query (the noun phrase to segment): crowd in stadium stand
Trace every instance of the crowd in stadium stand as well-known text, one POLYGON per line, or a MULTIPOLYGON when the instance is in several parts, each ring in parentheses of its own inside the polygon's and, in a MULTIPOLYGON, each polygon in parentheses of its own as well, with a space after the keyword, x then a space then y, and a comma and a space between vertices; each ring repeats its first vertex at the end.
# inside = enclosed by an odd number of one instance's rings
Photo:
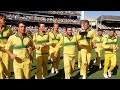
POLYGON ((65 14, 68 15, 80 15, 75 11, 37 11, 40 13, 45 13, 54 14, 65 15, 65 14))
MULTIPOLYGON (((26 29, 26 31, 31 31, 32 33, 33 34, 38 31, 38 26, 27 26, 26 29)), ((6 25, 12 28, 10 29, 12 29, 15 34, 16 32, 16 26, 14 25, 6 25)), ((79 28, 77 28, 73 27, 72 30, 73 30, 73 34, 77 34, 79 30, 79 28)), ((65 27, 59 27, 59 32, 64 33, 64 31, 63 31, 65 27)), ((45 27, 45 29, 46 31, 48 27, 45 27)), ((52 32, 53 29, 52 26, 51 28, 50 26, 52 32)))
POLYGON ((119 26, 115 26, 111 25, 110 27, 110 25, 98 24, 97 23, 97 27, 101 28, 102 29, 112 29, 112 28, 116 29, 120 29, 120 27, 119 26))
POLYGON ((4 13, 6 15, 7 19, 12 20, 19 20, 32 21, 37 21, 35 22, 40 21, 48 23, 51 23, 56 22, 64 24, 80 24, 80 20, 76 19, 75 20, 73 19, 60 18, 46 17, 34 15, 28 15, 24 14, 22 15, 18 14, 14 14, 4 13))

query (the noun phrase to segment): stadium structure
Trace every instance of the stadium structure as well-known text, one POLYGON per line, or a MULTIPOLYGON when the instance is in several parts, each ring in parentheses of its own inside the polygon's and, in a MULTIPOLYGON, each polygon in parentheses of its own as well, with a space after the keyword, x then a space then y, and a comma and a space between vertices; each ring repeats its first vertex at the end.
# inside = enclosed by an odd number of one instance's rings
POLYGON ((0 11, 0 13, 1 13, 5 14, 7 18, 6 23, 7 25, 11 25, 14 26, 18 20, 20 20, 25 21, 27 26, 31 26, 36 27, 38 26, 38 22, 44 22, 47 28, 48 27, 52 27, 54 22, 58 22, 60 27, 66 27, 68 25, 72 25, 70 26, 77 28, 75 27, 80 27, 80 18, 79 18, 81 14, 76 11, 0 11))
POLYGON ((107 15, 103 15, 97 18, 97 28, 99 28, 103 30, 108 30, 113 28, 117 30, 120 30, 120 16, 115 16, 107 15))

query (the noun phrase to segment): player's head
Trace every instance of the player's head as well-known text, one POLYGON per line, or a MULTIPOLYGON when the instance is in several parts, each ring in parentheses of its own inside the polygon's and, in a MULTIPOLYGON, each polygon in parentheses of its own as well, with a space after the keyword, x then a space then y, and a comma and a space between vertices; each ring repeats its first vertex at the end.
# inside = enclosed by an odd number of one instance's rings
POLYGON ((72 27, 71 26, 67 26, 66 31, 66 32, 69 36, 72 35, 72 27))
POLYGON ((57 22, 53 24, 53 30, 54 30, 58 31, 59 27, 59 24, 57 22))
POLYGON ((81 27, 85 30, 87 30, 89 27, 89 21, 88 20, 84 20, 82 23, 82 26, 81 27))
POLYGON ((0 14, 0 25, 5 25, 6 20, 6 16, 4 14, 0 14))
POLYGON ((103 32, 103 30, 99 29, 98 30, 98 35, 101 36, 102 36, 103 32))
POLYGON ((111 37, 115 36, 115 31, 116 33, 115 29, 110 29, 109 32, 109 36, 111 37))
POLYGON ((45 24, 42 22, 40 22, 39 25, 39 30, 43 32, 45 29, 45 24))
POLYGON ((23 33, 21 34, 25 33, 26 29, 26 26, 24 22, 22 21, 18 21, 16 25, 18 32, 23 33))

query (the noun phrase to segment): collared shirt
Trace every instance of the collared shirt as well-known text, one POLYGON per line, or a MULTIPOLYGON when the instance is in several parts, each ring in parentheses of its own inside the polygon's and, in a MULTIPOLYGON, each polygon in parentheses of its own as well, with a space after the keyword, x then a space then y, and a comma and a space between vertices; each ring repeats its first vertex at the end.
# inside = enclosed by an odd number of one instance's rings
POLYGON ((81 35, 78 33, 77 35, 78 43, 81 49, 83 48, 87 48, 85 49, 90 48, 88 49, 92 48, 92 43, 95 39, 96 41, 96 34, 94 30, 90 29, 87 31, 88 32, 84 34, 86 35, 81 35))
POLYGON ((12 29, 6 26, 5 25, 2 29, 2 31, 0 33, 0 47, 5 47, 5 45, 7 42, 8 38, 12 35, 13 35, 13 31, 11 30, 12 29))
POLYGON ((42 34, 44 35, 42 35, 38 32, 34 34, 33 38, 34 44, 35 46, 39 46, 40 48, 38 51, 36 48, 36 54, 40 55, 44 54, 48 54, 49 52, 49 44, 50 46, 49 38, 49 34, 46 32, 42 34), (41 44, 46 43, 48 45, 45 47, 41 44))
POLYGON ((71 35, 73 36, 69 37, 66 35, 67 36, 63 36, 63 37, 59 43, 57 44, 56 48, 56 52, 58 52, 58 50, 62 44, 63 46, 63 54, 75 55, 76 50, 77 40, 76 35, 71 35))
POLYGON ((116 51, 115 47, 116 47, 117 44, 118 46, 118 41, 116 36, 111 38, 110 36, 107 36, 104 40, 102 44, 102 46, 105 50, 105 53, 115 53, 116 51), (113 47, 113 49, 109 49, 110 45, 114 46, 113 47))
POLYGON ((26 35, 28 34, 24 34, 23 38, 21 38, 18 34, 18 33, 15 34, 9 37, 8 41, 5 47, 5 49, 9 49, 12 45, 13 47, 13 54, 17 55, 17 57, 21 58, 19 59, 29 58, 30 57, 29 52, 27 48, 30 46, 31 47, 33 47, 33 43, 32 39, 28 36, 26 35))
POLYGON ((102 50, 103 49, 102 44, 104 40, 105 37, 102 35, 100 38, 97 34, 96 39, 96 44, 97 48, 94 49, 97 50, 102 50))

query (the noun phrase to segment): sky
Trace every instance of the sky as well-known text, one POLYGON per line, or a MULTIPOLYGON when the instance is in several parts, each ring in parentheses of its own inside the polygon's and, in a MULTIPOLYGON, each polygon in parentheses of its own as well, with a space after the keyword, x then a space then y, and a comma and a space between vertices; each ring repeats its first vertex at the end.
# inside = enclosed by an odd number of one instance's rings
POLYGON ((109 15, 120 16, 120 11, 85 11, 84 15, 85 13, 85 19, 88 18, 97 18, 102 15, 109 15))

